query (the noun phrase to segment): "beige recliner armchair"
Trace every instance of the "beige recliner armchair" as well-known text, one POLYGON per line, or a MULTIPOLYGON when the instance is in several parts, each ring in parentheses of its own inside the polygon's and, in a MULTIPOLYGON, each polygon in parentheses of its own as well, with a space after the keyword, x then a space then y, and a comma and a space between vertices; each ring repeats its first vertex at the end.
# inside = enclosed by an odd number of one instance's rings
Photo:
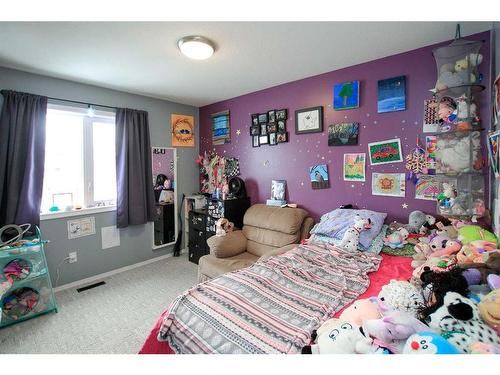
POLYGON ((313 220, 304 209, 296 208, 283 208, 261 204, 255 204, 248 209, 244 216, 244 225, 242 229, 229 233, 224 236, 212 236, 206 241, 210 248, 210 254, 200 258, 198 268, 198 281, 203 282, 216 277, 222 274, 250 266, 260 259, 266 259, 271 256, 283 253, 291 249, 303 239, 307 239, 314 224, 313 220))

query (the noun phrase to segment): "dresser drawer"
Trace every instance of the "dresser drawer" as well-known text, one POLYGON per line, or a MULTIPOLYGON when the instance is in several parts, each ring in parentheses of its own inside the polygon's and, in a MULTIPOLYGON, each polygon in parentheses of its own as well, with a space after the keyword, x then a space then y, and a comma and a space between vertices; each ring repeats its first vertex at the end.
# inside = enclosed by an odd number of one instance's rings
POLYGON ((190 229, 192 228, 200 230, 205 230, 206 223, 205 219, 205 215, 196 213, 192 211, 190 212, 189 213, 189 221, 190 229))
POLYGON ((200 246, 201 247, 206 247, 206 240, 205 231, 203 231, 192 229, 189 233, 189 244, 195 244, 200 246))

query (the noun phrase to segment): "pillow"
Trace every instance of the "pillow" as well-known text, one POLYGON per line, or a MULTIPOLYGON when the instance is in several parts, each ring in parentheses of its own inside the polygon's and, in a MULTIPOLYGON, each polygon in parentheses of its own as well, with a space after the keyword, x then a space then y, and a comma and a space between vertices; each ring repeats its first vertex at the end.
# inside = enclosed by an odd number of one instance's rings
MULTIPOLYGON (((388 225, 383 225, 381 230, 379 234, 378 234, 367 249, 362 244, 358 244, 358 250, 360 251, 372 253, 379 254, 384 246, 384 238, 388 229, 388 225)), ((311 242, 321 242, 335 245, 339 245, 341 241, 340 239, 329 237, 328 236, 313 234, 310 239, 311 242)))
POLYGON ((362 231, 360 235, 360 242, 364 248, 368 248, 371 243, 380 232, 387 214, 364 209, 359 210, 351 209, 336 209, 320 217, 321 221, 311 230, 311 234, 320 234, 338 239, 342 239, 345 232, 354 225, 354 216, 359 215, 363 218, 369 218, 372 223, 372 228, 369 230, 362 231))

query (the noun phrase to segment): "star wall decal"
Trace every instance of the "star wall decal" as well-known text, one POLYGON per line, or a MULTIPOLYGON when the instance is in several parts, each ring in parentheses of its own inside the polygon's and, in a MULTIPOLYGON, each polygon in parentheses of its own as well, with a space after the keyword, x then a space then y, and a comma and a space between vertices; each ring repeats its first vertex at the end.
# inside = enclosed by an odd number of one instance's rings
POLYGON ((408 204, 407 203, 403 203, 402 206, 403 209, 407 209, 408 208, 408 204))
POLYGON ((239 129, 237 129, 236 134, 239 136, 241 134, 241 130, 239 129))

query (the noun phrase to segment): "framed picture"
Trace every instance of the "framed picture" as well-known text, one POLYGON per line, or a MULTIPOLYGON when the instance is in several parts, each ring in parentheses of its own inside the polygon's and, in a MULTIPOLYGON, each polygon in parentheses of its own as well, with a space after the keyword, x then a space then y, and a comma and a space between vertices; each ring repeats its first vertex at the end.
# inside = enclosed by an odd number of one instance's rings
POLYGON ((252 121, 252 125, 259 125, 259 114, 253 114, 251 115, 252 121))
POLYGON ((259 145, 268 144, 268 136, 266 135, 260 135, 259 138, 259 145))
POLYGON ((222 145, 230 142, 230 116, 229 109, 225 111, 219 112, 211 115, 212 121, 212 145, 222 145))
POLYGON ((268 122, 270 123, 274 123, 276 120, 275 110, 271 110, 267 112, 268 116, 268 122))
POLYGON ((402 111, 406 110, 406 83, 405 76, 395 77, 378 81, 378 98, 377 103, 378 113, 385 113, 389 112, 402 111))
POLYGON ((278 144, 277 139, 277 134, 276 132, 272 132, 268 134, 269 138, 269 145, 276 145, 278 144))
POLYGON ((360 181, 365 182, 365 173, 366 153, 353 153, 351 154, 344 154, 343 179, 345 181, 360 181))
POLYGON ((285 133, 278 132, 277 135, 277 142, 280 143, 284 143, 288 142, 288 132, 283 132, 285 133))
POLYGON ((400 139, 398 138, 384 141, 369 143, 368 148, 370 160, 370 165, 376 165, 399 162, 403 162, 401 147, 400 139))
POLYGON ((277 131, 280 132, 285 132, 286 130, 286 120, 278 120, 277 123, 277 131))
POLYGON ((359 123, 341 123, 337 124, 329 125, 328 132, 328 146, 358 145, 359 123))
POLYGON ((259 124, 266 124, 268 121, 268 114, 266 113, 262 113, 258 115, 258 120, 259 124))
POLYGON ((418 180, 415 186, 415 199, 430 200, 436 200, 439 193, 439 182, 435 176, 427 175, 421 175, 418 180))
POLYGON ((258 125, 256 126, 254 125, 250 127, 250 134, 251 136, 260 135, 260 126, 258 125))
POLYGON ((286 182, 286 180, 272 180, 271 193, 271 199, 276 200, 285 200, 286 182))
POLYGON ((194 120, 193 116, 186 115, 172 114, 171 117, 172 146, 177 147, 195 147, 194 120))
POLYGON ((307 108, 295 111, 295 134, 302 134, 322 132, 323 130, 323 107, 321 106, 315 107, 307 108))
POLYGON ((259 140, 260 136, 258 135, 254 135, 256 136, 252 136, 252 146, 255 147, 259 147, 260 145, 259 140))
POLYGON ((357 108, 359 107, 359 80, 354 80, 356 81, 352 81, 336 84, 334 84, 333 91, 333 106, 334 110, 343 110, 357 108))
POLYGON ((261 124, 260 127, 260 135, 267 135, 267 124, 261 124))
POLYGON ((276 120, 287 120, 287 109, 279 109, 281 110, 276 110, 276 120))
POLYGON ((323 189, 329 187, 329 183, 328 166, 325 164, 321 165, 315 165, 309 168, 309 173, 311 184, 313 189, 323 189))
POLYGON ((372 173, 372 195, 388 196, 399 197, 405 197, 405 173, 372 173))
POLYGON ((273 133, 277 132, 277 124, 274 123, 270 124, 272 123, 268 124, 267 129, 268 133, 273 133))

